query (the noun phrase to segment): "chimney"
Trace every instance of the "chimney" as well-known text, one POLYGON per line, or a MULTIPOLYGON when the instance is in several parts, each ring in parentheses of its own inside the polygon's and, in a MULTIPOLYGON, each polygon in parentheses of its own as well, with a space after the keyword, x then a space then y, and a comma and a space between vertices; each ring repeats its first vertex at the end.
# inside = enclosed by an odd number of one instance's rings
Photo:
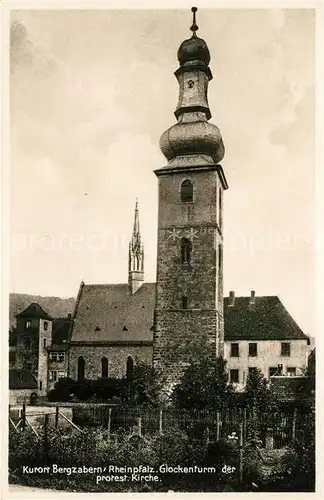
POLYGON ((235 292, 230 290, 229 295, 228 307, 234 307, 235 301, 235 292))
POLYGON ((255 303, 255 292, 253 289, 251 292, 249 303, 250 305, 254 305, 255 303))

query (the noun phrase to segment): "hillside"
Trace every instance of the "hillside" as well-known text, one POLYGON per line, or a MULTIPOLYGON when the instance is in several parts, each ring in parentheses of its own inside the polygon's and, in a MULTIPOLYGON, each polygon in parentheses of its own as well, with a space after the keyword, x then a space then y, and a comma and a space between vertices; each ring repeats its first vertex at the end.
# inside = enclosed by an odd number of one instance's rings
POLYGON ((21 310, 25 309, 29 304, 33 302, 37 302, 44 310, 54 318, 67 316, 68 314, 73 312, 74 307, 75 303, 75 298, 66 298, 66 299, 58 297, 44 297, 36 295, 21 294, 15 293, 11 293, 9 301, 9 315, 10 325, 15 325, 15 315, 21 310))

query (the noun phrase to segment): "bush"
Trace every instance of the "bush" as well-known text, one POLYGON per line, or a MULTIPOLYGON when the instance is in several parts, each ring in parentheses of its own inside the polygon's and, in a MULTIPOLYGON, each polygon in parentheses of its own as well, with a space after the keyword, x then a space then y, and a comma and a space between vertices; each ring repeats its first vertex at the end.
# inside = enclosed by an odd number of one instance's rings
POLYGON ((208 446, 204 440, 192 440, 178 429, 171 429, 162 434, 156 434, 143 438, 125 433, 119 434, 117 440, 112 434, 109 441, 107 431, 87 429, 83 434, 71 428, 63 431, 48 428, 47 440, 42 432, 38 440, 28 429, 18 434, 14 431, 10 432, 9 452, 10 482, 18 482, 24 484, 75 491, 101 492, 106 491, 166 491, 170 489, 177 491, 217 491, 225 483, 219 468, 225 463, 232 464, 235 453, 233 446, 222 442, 216 446, 208 446), (60 467, 82 466, 89 467, 106 467, 108 463, 120 466, 136 467, 140 464, 152 466, 162 481, 156 482, 130 482, 126 484, 120 482, 96 483, 95 474, 22 474, 22 466, 27 464, 31 467, 56 464, 60 467), (216 474, 195 474, 171 473, 159 474, 159 468, 162 463, 171 466, 210 465, 220 465, 216 474))
POLYGON ((48 400, 57 402, 62 401, 70 401, 73 396, 82 401, 87 401, 90 399, 94 398, 105 401, 114 397, 119 397, 121 392, 121 380, 113 378, 102 378, 95 380, 90 380, 86 379, 75 381, 69 378, 61 378, 55 385, 53 390, 48 393, 48 400))
POLYGON ((231 404, 233 398, 234 392, 232 388, 228 383, 228 375, 226 371, 226 361, 220 357, 214 362, 208 358, 202 358, 197 361, 193 361, 191 365, 187 368, 180 382, 173 390, 172 399, 175 405, 180 408, 184 408, 209 409, 213 410, 225 407, 231 404))
POLYGON ((121 380, 114 378, 101 378, 96 380, 91 381, 91 387, 90 385, 91 392, 97 399, 104 400, 112 399, 114 397, 119 397, 121 393, 121 380))
POLYGON ((160 380, 156 371, 152 366, 145 363, 140 362, 133 368, 133 372, 129 375, 124 377, 121 382, 121 392, 120 392, 123 403, 129 406, 141 406, 145 405, 148 407, 154 407, 159 405, 159 397, 162 381, 160 380))

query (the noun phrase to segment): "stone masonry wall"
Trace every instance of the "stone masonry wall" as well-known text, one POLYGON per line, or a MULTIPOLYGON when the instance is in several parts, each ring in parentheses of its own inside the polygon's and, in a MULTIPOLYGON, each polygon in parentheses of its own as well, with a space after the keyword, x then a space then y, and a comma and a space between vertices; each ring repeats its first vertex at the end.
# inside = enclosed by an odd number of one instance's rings
POLYGON ((183 172, 159 177, 159 214, 156 301, 153 363, 155 367, 161 368, 171 383, 176 381, 191 355, 204 351, 213 357, 223 354, 224 336, 223 303, 223 239, 220 213, 222 209, 220 198, 221 184, 216 170, 199 172, 183 172), (193 184, 193 202, 181 202, 180 194, 181 184, 188 178, 193 184), (181 263, 181 241, 183 237, 191 241, 191 258, 189 263, 181 263), (187 297, 187 306, 183 307, 183 297, 187 297))
POLYGON ((82 355, 85 360, 85 378, 96 379, 101 377, 101 360, 104 355, 108 360, 108 376, 113 377, 122 378, 126 373, 126 364, 128 356, 133 357, 134 365, 139 361, 152 365, 152 356, 153 350, 151 346, 111 346, 99 345, 95 346, 77 345, 73 345, 70 347, 69 358, 69 376, 74 379, 77 379, 78 367, 78 357, 82 355))

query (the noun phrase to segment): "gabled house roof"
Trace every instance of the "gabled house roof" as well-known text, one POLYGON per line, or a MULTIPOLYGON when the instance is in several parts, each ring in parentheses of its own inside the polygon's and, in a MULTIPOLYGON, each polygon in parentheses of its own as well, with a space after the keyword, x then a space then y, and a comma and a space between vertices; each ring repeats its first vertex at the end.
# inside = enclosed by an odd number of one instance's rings
MULTIPOLYGON (((153 321, 155 302, 155 283, 145 283, 132 295, 127 284, 87 285, 81 283, 74 314, 71 339, 71 343, 144 343, 153 344, 153 321)), ((252 340, 308 340, 308 336, 304 334, 277 296, 258 296, 254 298, 254 304, 250 305, 250 297, 239 297, 235 298, 233 307, 229 305, 229 297, 224 298, 225 341, 252 340)))
POLYGON ((228 297, 224 298, 225 340, 283 340, 309 340, 309 338, 300 328, 288 312, 280 300, 277 296, 256 296, 254 299, 254 304, 250 304, 250 297, 236 297, 233 306, 229 305, 230 302, 228 297))
POLYGON ((38 387, 36 379, 30 372, 25 370, 19 369, 9 369, 9 389, 37 389, 38 387))
POLYGON ((153 319, 155 300, 155 283, 144 283, 134 294, 130 293, 128 284, 88 285, 81 284, 74 315, 71 342, 83 342, 87 343, 96 342, 139 343, 152 343, 153 337, 153 319))
POLYGON ((58 345, 63 344, 68 342, 69 338, 69 333, 71 322, 71 318, 67 317, 62 317, 64 318, 57 318, 53 319, 52 328, 52 345, 58 345))
POLYGON ((43 319, 52 320, 51 316, 43 310, 43 309, 38 303, 34 302, 21 312, 16 315, 16 318, 20 318, 33 319, 39 318, 43 319))

